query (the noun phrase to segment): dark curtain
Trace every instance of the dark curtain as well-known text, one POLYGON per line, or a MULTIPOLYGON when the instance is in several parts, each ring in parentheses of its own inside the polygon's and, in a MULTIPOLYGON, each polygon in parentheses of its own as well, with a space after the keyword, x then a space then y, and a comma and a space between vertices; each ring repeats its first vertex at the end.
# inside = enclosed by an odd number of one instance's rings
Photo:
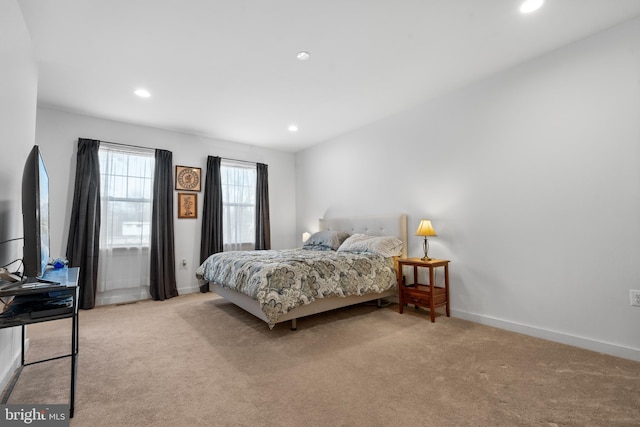
POLYGON ((269 193, 268 188, 268 166, 265 164, 257 163, 256 208, 256 225, 255 248, 257 250, 265 250, 271 248, 270 237, 269 193))
POLYGON ((83 309, 90 309, 94 307, 97 288, 97 282, 99 251, 99 242, 101 215, 100 202, 100 181, 99 158, 98 153, 100 141, 80 138, 78 142, 75 183, 70 225, 66 252, 66 256, 70 266, 80 268, 78 281, 79 287, 79 307, 83 309))
MULTIPOLYGON (((220 170, 221 158, 219 157, 208 156, 207 163, 203 204, 202 227, 201 239, 200 260, 201 264, 212 254, 223 251, 223 208, 221 178, 220 170)), ((209 285, 207 284, 200 287, 200 292, 209 292, 209 285)))
POLYGON ((175 275, 175 258, 173 212, 173 171, 172 152, 156 149, 155 154, 152 213, 152 225, 150 255, 150 294, 154 300, 163 300, 178 296, 175 275))

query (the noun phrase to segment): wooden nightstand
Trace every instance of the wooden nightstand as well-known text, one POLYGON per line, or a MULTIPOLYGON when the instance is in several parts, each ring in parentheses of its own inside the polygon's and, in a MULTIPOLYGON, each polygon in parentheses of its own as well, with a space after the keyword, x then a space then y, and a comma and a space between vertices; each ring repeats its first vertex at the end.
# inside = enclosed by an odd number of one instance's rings
POLYGON ((446 306, 446 316, 450 318, 449 285, 448 267, 449 261, 436 259, 426 260, 419 258, 400 258, 398 262, 397 278, 398 282, 399 313, 402 314, 405 304, 412 304, 430 309, 431 322, 435 322, 435 307, 446 306), (413 266, 413 284, 409 285, 403 285, 403 274, 402 270, 404 265, 413 266), (429 284, 422 284, 418 283, 418 267, 429 268, 429 284), (444 288, 435 286, 435 269, 439 267, 444 267, 444 288))

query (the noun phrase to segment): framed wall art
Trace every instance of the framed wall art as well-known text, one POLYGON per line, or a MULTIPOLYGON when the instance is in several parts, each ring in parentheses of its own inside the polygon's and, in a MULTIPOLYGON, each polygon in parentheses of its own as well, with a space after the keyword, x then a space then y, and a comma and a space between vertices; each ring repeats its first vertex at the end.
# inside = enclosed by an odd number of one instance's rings
POLYGON ((197 193, 178 193, 178 218, 197 218, 197 193))
POLYGON ((176 190, 197 191, 197 192, 201 191, 201 168, 182 166, 176 166, 175 181, 176 179, 175 188, 176 190))

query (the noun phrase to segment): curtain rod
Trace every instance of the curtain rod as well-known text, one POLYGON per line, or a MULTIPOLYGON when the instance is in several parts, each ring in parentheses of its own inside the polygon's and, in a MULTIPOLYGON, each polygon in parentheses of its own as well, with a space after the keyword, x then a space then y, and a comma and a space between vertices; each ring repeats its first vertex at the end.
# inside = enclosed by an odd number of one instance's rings
POLYGON ((244 160, 235 159, 223 157, 217 156, 224 160, 232 161, 234 162, 245 163, 255 165, 259 162, 255 162, 244 160))
POLYGON ((99 140, 99 142, 114 145, 128 147, 140 149, 154 150, 154 148, 145 147, 129 144, 119 143, 108 141, 99 140))
MULTIPOLYGON (((109 144, 128 147, 140 149, 146 149, 153 150, 153 148, 144 147, 130 144, 119 143, 108 141, 99 140, 99 142, 103 142, 107 144, 109 144)), ((251 164, 256 165, 259 163, 245 160, 241 160, 237 159, 229 158, 218 156, 222 159, 231 161, 235 162, 251 164)))

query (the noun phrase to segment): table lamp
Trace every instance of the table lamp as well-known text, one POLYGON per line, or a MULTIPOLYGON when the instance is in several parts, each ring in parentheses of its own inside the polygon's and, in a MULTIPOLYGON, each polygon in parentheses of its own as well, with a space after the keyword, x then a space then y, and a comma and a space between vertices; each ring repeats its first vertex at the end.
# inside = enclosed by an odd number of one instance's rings
POLYGON ((416 232, 416 236, 424 236, 423 248, 424 252, 424 257, 420 259, 424 260, 422 261, 427 261, 433 259, 428 257, 428 253, 429 245, 427 237, 430 236, 437 236, 437 235, 432 225, 430 220, 426 220, 422 219, 416 232))

